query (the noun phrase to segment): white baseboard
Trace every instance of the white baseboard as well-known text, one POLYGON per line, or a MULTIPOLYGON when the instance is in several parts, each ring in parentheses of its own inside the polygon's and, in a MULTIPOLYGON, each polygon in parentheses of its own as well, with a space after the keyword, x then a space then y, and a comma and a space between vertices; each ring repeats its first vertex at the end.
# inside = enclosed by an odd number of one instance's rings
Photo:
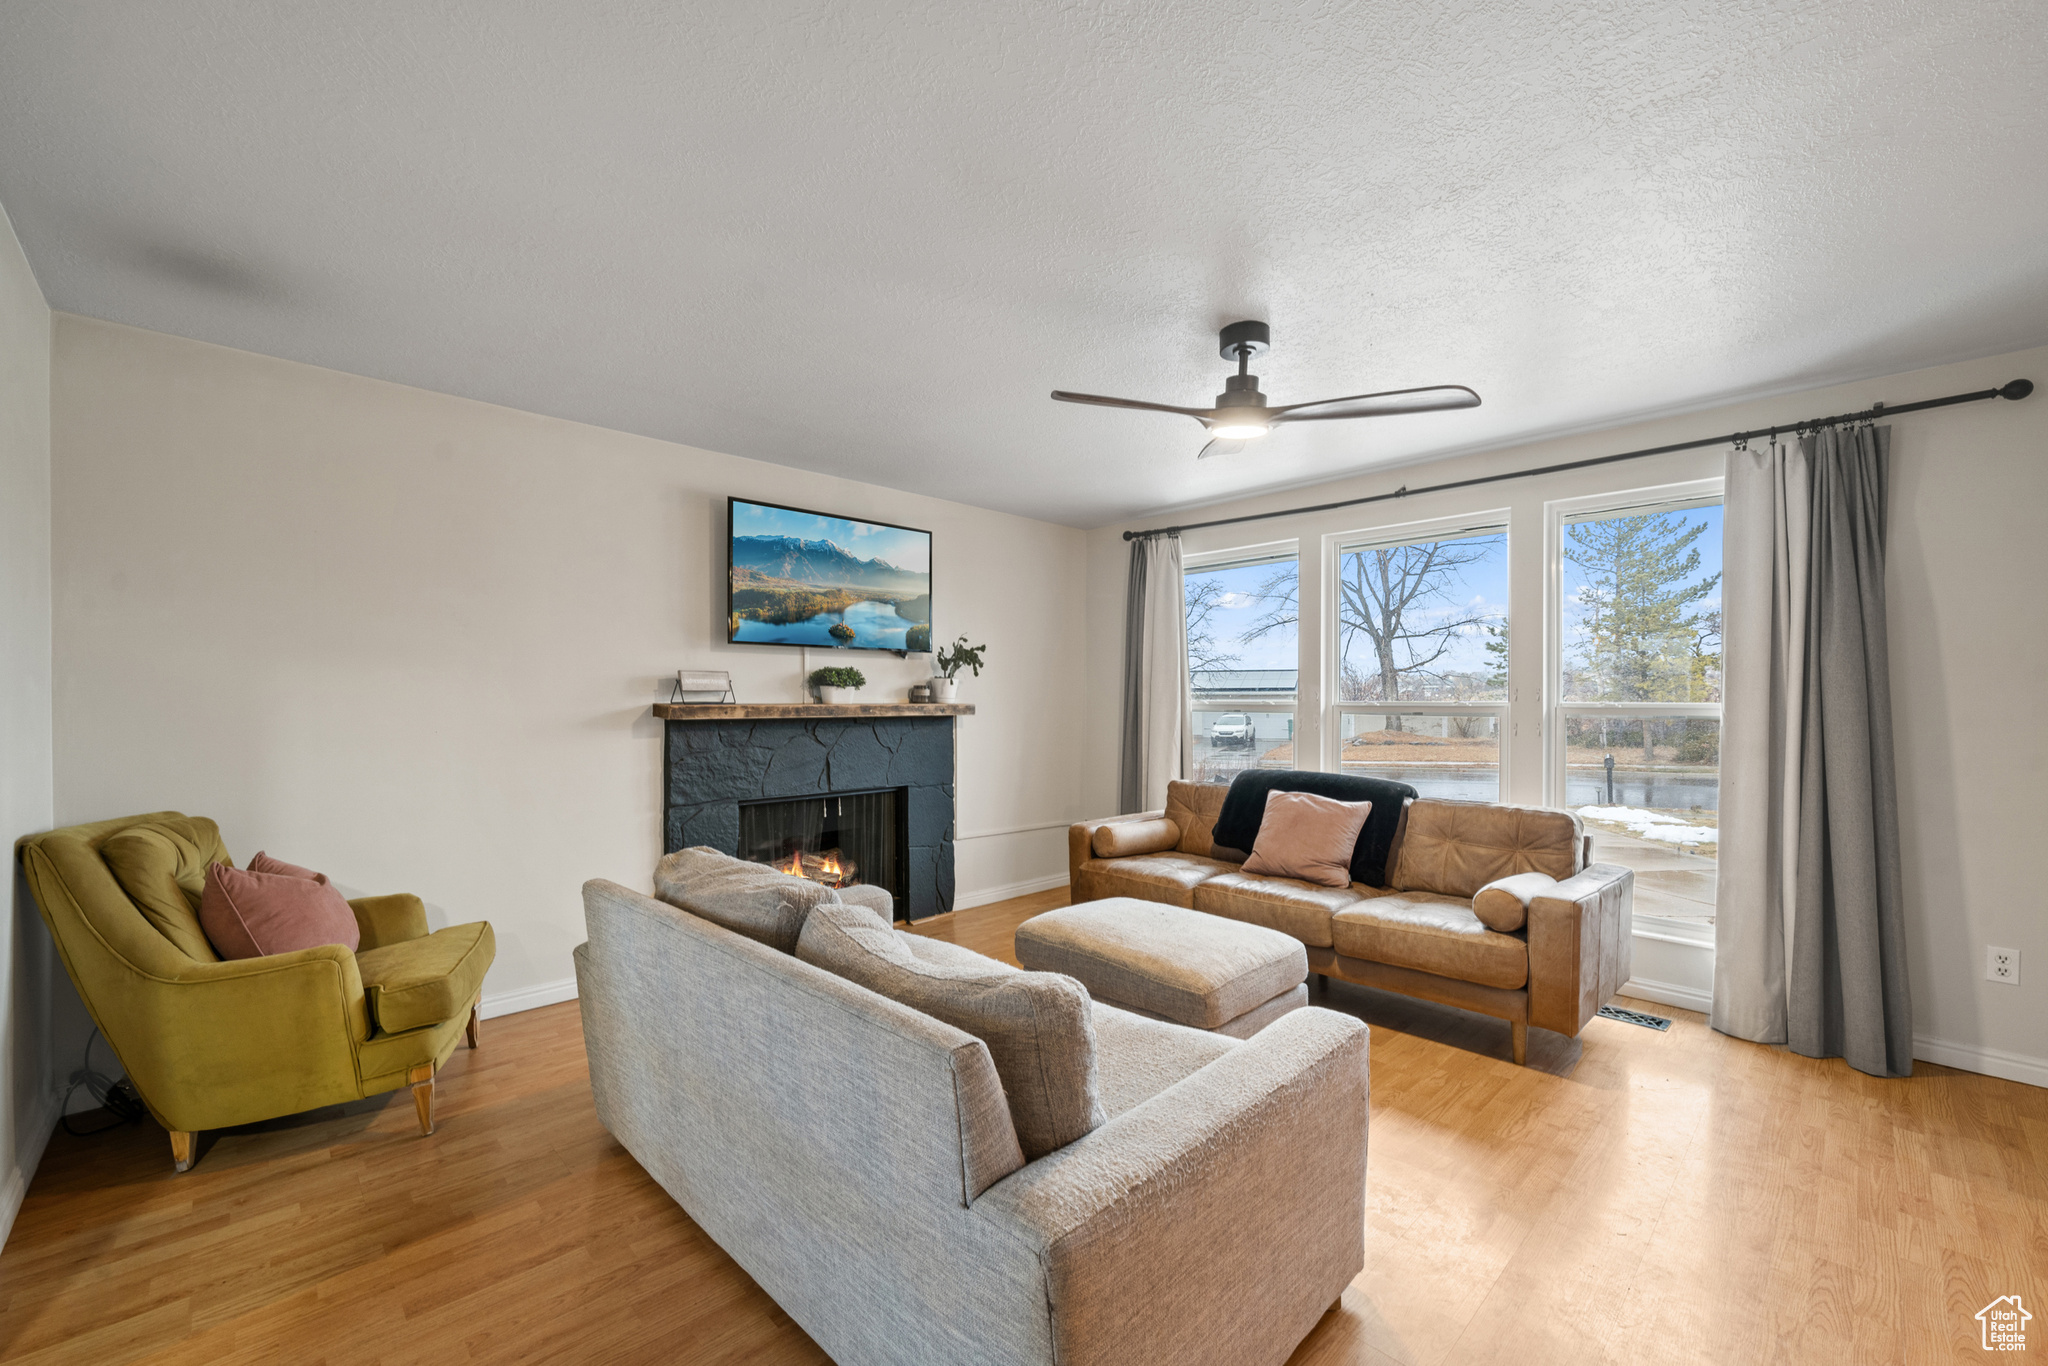
POLYGON ((49 1140, 54 1133, 61 1118, 62 1093, 52 1092, 44 1101, 39 1113, 29 1116, 26 1121, 30 1133, 36 1135, 27 1147, 27 1159, 24 1166, 7 1171, 4 1183, 0 1183, 0 1249, 4 1247, 49 1140))
POLYGON ((1913 1057, 1918 1060, 2048 1089, 2048 1058, 2034 1057, 1983 1046, 1916 1036, 1913 1042, 1913 1057))
POLYGON ((985 905, 1019 896, 1067 885, 1070 876, 1065 872, 993 887, 983 888, 970 893, 962 893, 956 896, 954 910, 960 910, 985 905))
POLYGON ((479 1011, 481 1018, 489 1019, 576 999, 578 995, 577 980, 572 976, 567 978, 526 988, 484 996, 479 1011))
MULTIPOLYGON (((2048 1058, 2035 1057, 1984 1046, 1916 1036, 1913 1042, 1913 1057, 1917 1060, 2048 1089, 2048 1058)), ((1665 982, 1631 979, 1618 994, 1703 1013, 1711 1013, 1712 993, 1665 982)))
POLYGON ((1618 994, 1674 1007, 1710 1014, 1712 1007, 1712 993, 1689 985, 1633 977, 1623 986, 1618 994))

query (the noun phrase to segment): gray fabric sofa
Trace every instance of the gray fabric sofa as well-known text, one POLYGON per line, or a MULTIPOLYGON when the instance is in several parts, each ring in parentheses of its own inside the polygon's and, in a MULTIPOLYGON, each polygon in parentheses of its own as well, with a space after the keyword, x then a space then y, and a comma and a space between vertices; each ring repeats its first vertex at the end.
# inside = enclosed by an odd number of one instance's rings
MULTIPOLYGON (((1362 1266, 1367 1104, 1367 1032, 1356 1020, 1315 1008, 1294 1011, 1246 1042, 1092 1005, 1104 1124, 1034 1162, 1023 1162, 989 1053, 980 1039, 761 943, 611 882, 584 887, 588 940, 575 955, 593 1093, 601 1121, 708 1234, 841 1366, 869 1363, 1239 1366, 1284 1362, 1362 1266)), ((918 938, 918 953, 964 955, 959 947, 918 938)))

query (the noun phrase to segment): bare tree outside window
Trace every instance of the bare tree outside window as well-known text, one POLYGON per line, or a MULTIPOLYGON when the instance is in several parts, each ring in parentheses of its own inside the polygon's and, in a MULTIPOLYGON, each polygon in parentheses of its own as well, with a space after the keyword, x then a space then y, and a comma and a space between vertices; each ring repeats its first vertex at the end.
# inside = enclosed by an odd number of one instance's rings
POLYGON ((1496 535, 1349 551, 1340 556, 1338 580, 1339 652, 1357 677, 1357 692, 1341 700, 1388 702, 1425 699, 1470 700, 1498 697, 1482 669, 1451 667, 1460 661, 1446 659, 1458 645, 1472 641, 1500 618, 1497 607, 1470 604, 1468 571, 1504 554, 1506 536, 1496 535))
POLYGON ((1278 633, 1294 634, 1298 632, 1299 565, 1286 565, 1264 578, 1256 590, 1256 597, 1266 605, 1266 610, 1243 634, 1243 640, 1250 641, 1278 633))
MULTIPOLYGON (((1501 609, 1490 602, 1473 602, 1475 570, 1502 572, 1507 537, 1495 534, 1344 551, 1339 559, 1338 602, 1340 701, 1363 702, 1498 700, 1505 697, 1505 636, 1501 609), (1484 640, 1490 653, 1482 659, 1458 647, 1484 640)), ((1261 630, 1293 628, 1299 618, 1294 582, 1262 587, 1271 607, 1247 638, 1261 630)), ((1387 724, 1399 730, 1402 718, 1391 713, 1387 724)))
POLYGON ((1194 746, 1190 779, 1199 782, 1228 782, 1239 772, 1252 767, 1286 768, 1294 766, 1294 726, 1299 664, 1298 639, 1294 631, 1247 631, 1264 616, 1271 585, 1284 583, 1291 595, 1297 561, 1258 556, 1235 562, 1196 563, 1185 570, 1184 599, 1194 746))
POLYGON ((1226 604, 1231 596, 1222 581, 1214 575, 1188 574, 1184 581, 1188 666, 1191 672, 1229 668, 1240 661, 1240 654, 1227 648, 1229 641, 1220 640, 1216 634, 1217 614, 1226 604))

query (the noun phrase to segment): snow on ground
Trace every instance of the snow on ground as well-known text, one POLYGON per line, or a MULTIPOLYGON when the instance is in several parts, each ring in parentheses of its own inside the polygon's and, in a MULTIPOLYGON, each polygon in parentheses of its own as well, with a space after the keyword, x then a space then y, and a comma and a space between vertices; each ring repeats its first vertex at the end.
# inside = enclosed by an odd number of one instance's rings
POLYGON ((1718 843, 1718 829, 1690 824, 1680 818, 1657 812, 1623 806, 1584 806, 1575 811, 1582 819, 1622 826, 1639 838, 1675 844, 1718 843))

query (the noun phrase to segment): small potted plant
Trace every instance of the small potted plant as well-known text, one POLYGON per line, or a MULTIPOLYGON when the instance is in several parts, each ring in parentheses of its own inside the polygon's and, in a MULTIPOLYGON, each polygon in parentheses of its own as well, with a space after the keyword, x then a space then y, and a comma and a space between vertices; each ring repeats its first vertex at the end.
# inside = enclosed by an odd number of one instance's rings
POLYGON ((967 636, 961 635, 952 647, 941 648, 935 655, 935 673, 931 683, 934 702, 951 703, 957 701, 958 691, 957 672, 964 667, 969 668, 977 678, 984 660, 985 645, 969 645, 967 636))
POLYGON ((809 682, 816 690, 821 702, 831 705, 852 702, 854 693, 866 685, 865 676, 856 667, 819 667, 809 675, 809 682))

